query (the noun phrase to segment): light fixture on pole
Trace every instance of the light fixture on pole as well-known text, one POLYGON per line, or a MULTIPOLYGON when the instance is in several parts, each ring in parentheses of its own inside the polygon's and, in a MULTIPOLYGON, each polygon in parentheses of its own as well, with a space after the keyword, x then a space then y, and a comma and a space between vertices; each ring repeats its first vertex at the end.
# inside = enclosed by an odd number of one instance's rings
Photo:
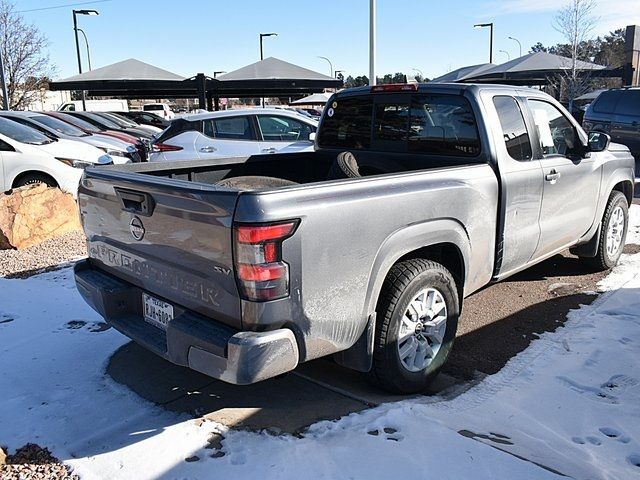
POLYGON ((493 29, 494 25, 492 21, 491 23, 487 23, 477 24, 474 25, 474 28, 478 28, 489 27, 490 29, 490 46, 489 59, 489 63, 493 63, 493 29))
POLYGON ((508 51, 504 50, 499 50, 500 53, 502 53, 506 54, 507 58, 507 61, 510 61, 510 55, 508 51))
POLYGON ((278 34, 276 33, 261 33, 259 34, 260 42, 260 60, 262 60, 264 59, 263 54, 263 38, 266 37, 274 36, 278 36, 278 34))
POLYGON ((519 47, 519 56, 522 57, 522 48, 521 43, 517 38, 510 36, 507 38, 510 39, 518 43, 519 47))
MULTIPOLYGON (((99 12, 95 10, 86 10, 72 10, 75 38, 77 57, 79 74, 82 74, 82 67, 80 53, 78 34, 77 15, 84 15, 95 16, 99 15, 99 12)), ((83 110, 86 111, 86 102, 85 93, 83 89, 81 92, 82 104, 83 110)))
POLYGON ((319 56, 317 57, 325 60, 329 63, 330 69, 330 75, 328 76, 332 76, 333 74, 333 68, 332 63, 329 58, 323 56, 319 56))
POLYGON ((421 79, 424 79, 424 76, 422 70, 419 69, 414 67, 411 67, 411 70, 418 72, 419 76, 420 74, 421 79))
POLYGON ((338 74, 343 73, 344 73, 344 70, 335 70, 334 73, 334 78, 338 78, 338 74))

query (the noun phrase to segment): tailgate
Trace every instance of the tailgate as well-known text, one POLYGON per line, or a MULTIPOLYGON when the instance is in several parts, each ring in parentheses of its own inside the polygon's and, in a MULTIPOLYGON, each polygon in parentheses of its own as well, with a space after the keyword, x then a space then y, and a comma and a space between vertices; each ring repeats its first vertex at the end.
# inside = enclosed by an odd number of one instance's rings
POLYGON ((79 188, 78 199, 82 222, 88 242, 88 253, 94 264, 108 272, 172 303, 178 304, 237 328, 241 327, 240 300, 235 280, 232 251, 232 223, 238 192, 221 190, 201 184, 144 174, 110 170, 88 169, 79 188))

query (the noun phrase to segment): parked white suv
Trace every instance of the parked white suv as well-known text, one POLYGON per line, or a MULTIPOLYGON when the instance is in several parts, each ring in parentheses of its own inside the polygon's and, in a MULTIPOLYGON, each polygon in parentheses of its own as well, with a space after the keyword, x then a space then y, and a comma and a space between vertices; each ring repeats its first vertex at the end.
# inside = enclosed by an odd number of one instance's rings
POLYGON ((112 158, 94 147, 78 142, 62 139, 54 140, 34 129, 5 118, 0 118, 0 191, 4 191, 30 184, 42 183, 52 186, 56 186, 76 196, 79 182, 84 168, 91 166, 112 164, 112 158))
POLYGON ((174 112, 171 109, 168 104, 164 103, 152 103, 143 105, 143 111, 148 112, 154 113, 164 119, 169 120, 173 119, 175 116, 174 112))
POLYGON ((151 161, 171 161, 205 159, 234 156, 247 156, 261 154, 313 151, 313 141, 318 122, 293 112, 284 110, 255 108, 257 109, 229 110, 191 115, 176 119, 157 139, 152 145, 151 161))

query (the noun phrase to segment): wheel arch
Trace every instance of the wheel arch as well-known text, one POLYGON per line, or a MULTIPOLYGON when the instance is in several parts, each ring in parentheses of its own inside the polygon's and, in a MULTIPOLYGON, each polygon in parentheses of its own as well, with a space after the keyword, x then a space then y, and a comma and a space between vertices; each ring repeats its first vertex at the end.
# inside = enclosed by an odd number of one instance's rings
POLYGON ((459 300, 459 306, 461 311, 464 295, 464 288, 467 276, 471 248, 469 238, 462 224, 453 219, 439 219, 409 226, 393 233, 380 247, 370 274, 363 316, 366 320, 362 333, 352 347, 334 355, 335 361, 346 367, 365 372, 371 368, 373 351, 373 338, 376 317, 375 310, 381 291, 383 282, 394 265, 408 259, 421 258, 438 262, 450 271, 456 282, 459 300))
POLYGON ((15 177, 11 183, 11 188, 15 188, 19 181, 26 177, 30 175, 35 175, 49 178, 57 187, 60 183, 51 175, 43 171, 37 170, 27 170, 22 172, 21 172, 15 177))

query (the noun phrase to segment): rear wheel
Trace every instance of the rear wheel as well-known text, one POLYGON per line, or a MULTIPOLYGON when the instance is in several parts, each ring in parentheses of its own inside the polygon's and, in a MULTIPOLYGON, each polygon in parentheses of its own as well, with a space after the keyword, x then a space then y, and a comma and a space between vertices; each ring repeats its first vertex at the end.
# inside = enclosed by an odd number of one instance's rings
POLYGON ((436 376, 448 357, 454 342, 459 314, 459 301, 455 282, 450 272, 438 263, 422 259, 413 259, 396 264, 390 271, 384 282, 377 308, 376 333, 373 364, 371 375, 372 380, 381 387, 394 393, 413 393, 424 389, 436 376))
POLYGON ((618 191, 613 191, 610 195, 601 224, 600 231, 600 236, 597 254, 594 258, 584 258, 597 269, 602 271, 613 268, 617 263, 622 253, 624 247, 628 225, 628 204, 625 195, 618 191))
POLYGON ((27 174, 21 177, 16 181, 14 183, 14 188, 22 187, 28 185, 33 185, 44 184, 49 187, 58 187, 57 182, 51 177, 45 174, 36 172, 27 174))

